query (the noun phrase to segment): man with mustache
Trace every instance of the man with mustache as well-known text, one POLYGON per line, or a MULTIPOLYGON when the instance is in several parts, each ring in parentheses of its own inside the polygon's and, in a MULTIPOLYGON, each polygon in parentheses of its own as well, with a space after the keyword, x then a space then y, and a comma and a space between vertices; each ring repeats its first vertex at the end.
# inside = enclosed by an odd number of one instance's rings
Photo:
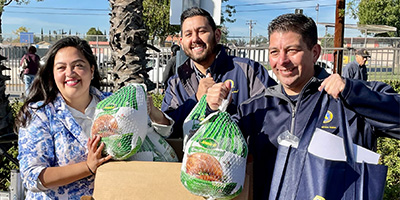
POLYGON ((262 92, 269 86, 276 85, 276 81, 269 77, 268 72, 261 64, 246 58, 241 58, 227 55, 223 46, 218 44, 221 37, 221 30, 217 28, 213 19, 209 13, 202 8, 193 7, 184 11, 181 16, 181 36, 180 40, 182 49, 189 58, 178 68, 178 73, 173 76, 168 82, 168 86, 163 101, 161 110, 170 116, 175 122, 173 129, 172 138, 178 138, 183 136, 182 126, 185 119, 196 104, 211 86, 215 85, 213 94, 217 95, 207 98, 208 105, 220 105, 224 96, 230 91, 232 94, 232 101, 227 110, 230 114, 235 114, 240 103, 262 92), (225 82, 229 82, 229 84, 222 84, 225 82))
MULTIPOLYGON (((376 81, 366 82, 342 77, 338 74, 333 74, 326 77, 326 72, 320 71, 320 67, 315 65, 321 53, 321 47, 318 43, 317 27, 313 19, 302 14, 294 14, 290 13, 279 16, 272 20, 268 27, 269 43, 269 62, 274 73, 279 80, 279 84, 268 88, 264 93, 251 98, 238 106, 237 114, 232 116, 239 126, 248 143, 249 153, 252 157, 253 165, 253 191, 254 199, 267 199, 271 197, 282 195, 273 190, 270 194, 270 189, 274 175, 274 170, 283 167, 280 162, 274 162, 278 159, 286 159, 279 156, 278 151, 279 146, 290 146, 297 147, 302 138, 310 137, 311 132, 306 131, 310 119, 322 119, 316 123, 316 127, 329 133, 341 137, 340 127, 346 118, 348 122, 348 133, 355 144, 371 150, 376 150, 377 137, 387 136, 400 138, 399 130, 400 126, 400 95, 395 92, 393 88, 384 83, 376 81), (338 104, 342 104, 345 119, 340 113, 338 104), (319 109, 323 113, 321 118, 313 113, 319 109), (321 102, 327 98, 326 106, 321 102)), ((311 193, 314 188, 308 186, 307 190, 298 190, 305 194, 311 193)), ((314 174, 306 174, 302 176, 317 176, 316 169, 314 174)), ((210 106, 210 110, 217 110, 217 107, 210 106)), ((214 92, 213 88, 209 88, 209 93, 214 92)))

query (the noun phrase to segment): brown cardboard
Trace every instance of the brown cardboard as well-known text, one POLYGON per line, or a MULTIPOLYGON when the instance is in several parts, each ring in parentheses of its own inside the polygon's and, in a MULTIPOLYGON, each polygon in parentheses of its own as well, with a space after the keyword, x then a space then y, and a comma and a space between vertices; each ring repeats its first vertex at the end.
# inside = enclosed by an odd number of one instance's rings
MULTIPOLYGON (((93 197, 82 197, 81 200, 87 199, 102 200, 110 200, 114 199, 123 200, 133 200, 137 199, 142 200, 153 200, 157 199, 174 200, 204 200, 204 197, 197 196, 190 193, 183 185, 180 180, 181 162, 156 162, 134 161, 113 161, 101 165, 97 170, 95 180, 93 197)), ((175 140, 167 140, 175 150, 180 160, 183 158, 182 146, 182 140, 177 139, 175 140)), ((242 192, 235 200, 249 200, 249 191, 250 180, 248 175, 246 175, 244 190, 242 192)))
POLYGON ((136 161, 130 161, 126 162, 120 161, 107 163, 98 168, 95 180, 95 188, 93 196, 95 200, 104 200, 117 199, 124 200, 137 199, 144 200, 149 199, 153 200, 157 199, 196 200, 204 200, 204 198, 192 194, 180 183, 180 169, 181 163, 152 162, 136 161))

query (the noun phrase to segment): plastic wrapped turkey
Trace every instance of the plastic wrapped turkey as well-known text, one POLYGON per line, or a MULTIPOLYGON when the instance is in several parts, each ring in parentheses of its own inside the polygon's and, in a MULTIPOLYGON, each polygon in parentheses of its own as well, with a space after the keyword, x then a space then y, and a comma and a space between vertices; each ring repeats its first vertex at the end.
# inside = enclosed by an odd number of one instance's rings
POLYGON ((101 142, 104 142, 105 146, 103 153, 107 155, 111 155, 115 160, 125 160, 137 152, 141 147, 146 136, 147 128, 147 96, 145 87, 140 84, 130 84, 123 87, 113 94, 105 99, 99 102, 96 107, 95 116, 91 131, 93 135, 101 135, 101 142))
POLYGON ((230 116, 226 111, 227 101, 225 101, 218 111, 204 118, 206 102, 205 101, 205 95, 194 108, 185 121, 184 130, 186 144, 184 148, 184 156, 181 169, 181 182, 191 193, 211 199, 231 199, 237 196, 242 192, 244 184, 245 176, 246 163, 248 148, 244 138, 236 123, 231 120, 230 116))

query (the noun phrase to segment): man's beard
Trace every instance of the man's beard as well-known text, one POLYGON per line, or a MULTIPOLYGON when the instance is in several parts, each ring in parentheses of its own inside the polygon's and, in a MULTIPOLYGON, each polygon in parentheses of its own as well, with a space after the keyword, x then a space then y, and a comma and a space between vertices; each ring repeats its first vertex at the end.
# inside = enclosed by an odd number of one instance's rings
POLYGON ((193 53, 194 52, 190 52, 193 54, 189 54, 189 52, 185 52, 188 57, 193 60, 193 61, 197 63, 201 63, 209 59, 209 56, 213 54, 214 53, 216 53, 216 49, 217 43, 214 38, 212 41, 214 42, 208 46, 209 48, 210 49, 206 49, 205 54, 204 54, 200 56, 195 57, 193 53))

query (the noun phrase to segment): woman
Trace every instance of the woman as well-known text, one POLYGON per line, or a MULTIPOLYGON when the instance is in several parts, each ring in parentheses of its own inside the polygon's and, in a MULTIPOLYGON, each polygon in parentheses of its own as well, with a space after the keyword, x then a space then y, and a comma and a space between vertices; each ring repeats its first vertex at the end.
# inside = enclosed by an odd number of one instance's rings
MULTIPOLYGON (((19 128, 19 158, 21 175, 25 186, 28 190, 27 199, 79 199, 84 195, 92 195, 94 176, 98 167, 112 157, 102 157, 101 152, 104 147, 103 143, 99 145, 100 137, 96 136, 89 138, 96 104, 107 96, 100 92, 100 77, 95 58, 88 43, 77 37, 67 37, 56 42, 47 53, 45 66, 40 69, 38 76, 34 81, 28 96, 18 115, 17 124, 19 128)), ((170 121, 165 122, 165 118, 162 112, 157 109, 151 103, 150 119, 168 125, 170 121)))
POLYGON ((104 144, 97 147, 101 137, 89 138, 91 122, 90 118, 94 112, 96 103, 106 96, 99 91, 100 83, 100 78, 95 58, 88 43, 76 37, 70 37, 59 40, 47 53, 45 66, 39 72, 38 76, 32 84, 31 91, 28 96, 18 115, 19 137, 19 158, 21 175, 25 186, 28 190, 27 199, 78 199, 83 195, 92 195, 94 175, 98 166, 110 159, 111 157, 100 157, 104 144), (75 117, 74 113, 78 113, 79 118, 75 117))
POLYGON ((22 58, 20 62, 20 66, 22 66, 22 65, 26 59, 26 65, 27 65, 23 71, 23 79, 25 86, 25 91, 27 96, 29 92, 29 88, 35 77, 39 69, 40 63, 40 58, 36 53, 37 49, 35 48, 37 47, 31 46, 28 48, 28 52, 22 58))

